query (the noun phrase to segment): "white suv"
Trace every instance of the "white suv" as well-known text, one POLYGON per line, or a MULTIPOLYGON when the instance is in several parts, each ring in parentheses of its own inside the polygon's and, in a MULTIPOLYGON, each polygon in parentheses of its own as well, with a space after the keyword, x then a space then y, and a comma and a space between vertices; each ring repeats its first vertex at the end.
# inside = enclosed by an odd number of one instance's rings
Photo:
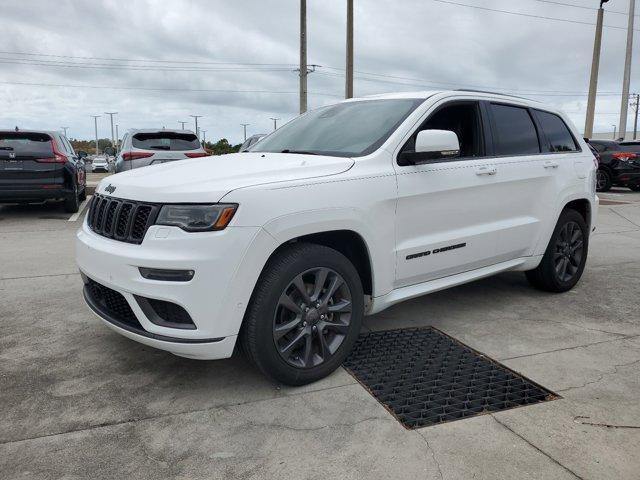
POLYGON ((144 130, 131 130, 124 135, 115 164, 116 173, 146 166, 193 158, 203 157, 208 155, 193 132, 188 130, 152 129, 144 130))
POLYGON ((394 94, 350 100, 305 113, 260 141, 246 153, 176 163, 116 175, 102 180, 77 239, 77 261, 85 282, 84 295, 89 307, 112 329, 133 340, 189 358, 214 359, 230 357, 237 342, 264 373, 286 384, 305 384, 327 375, 342 363, 360 332, 362 319, 401 301, 508 270, 524 271, 534 286, 557 293, 571 289, 582 275, 597 210, 594 156, 565 115, 551 107, 519 98, 472 91, 445 91, 394 94))

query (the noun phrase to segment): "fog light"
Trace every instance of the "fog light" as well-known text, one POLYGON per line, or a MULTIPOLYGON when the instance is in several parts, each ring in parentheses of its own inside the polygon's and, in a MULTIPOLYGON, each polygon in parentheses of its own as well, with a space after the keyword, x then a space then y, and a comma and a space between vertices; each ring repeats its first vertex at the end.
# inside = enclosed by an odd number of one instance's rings
POLYGON ((186 282, 190 281, 194 277, 195 271, 193 270, 182 270, 160 269, 149 268, 143 267, 139 267, 140 274, 146 279, 153 280, 163 281, 186 282))

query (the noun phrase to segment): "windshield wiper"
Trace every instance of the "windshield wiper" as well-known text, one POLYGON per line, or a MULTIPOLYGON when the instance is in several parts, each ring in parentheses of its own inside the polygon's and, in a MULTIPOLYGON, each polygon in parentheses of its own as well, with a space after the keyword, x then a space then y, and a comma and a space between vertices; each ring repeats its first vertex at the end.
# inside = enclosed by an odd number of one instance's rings
POLYGON ((297 150, 285 149, 280 152, 281 153, 301 154, 312 155, 317 155, 319 154, 311 151, 297 150))

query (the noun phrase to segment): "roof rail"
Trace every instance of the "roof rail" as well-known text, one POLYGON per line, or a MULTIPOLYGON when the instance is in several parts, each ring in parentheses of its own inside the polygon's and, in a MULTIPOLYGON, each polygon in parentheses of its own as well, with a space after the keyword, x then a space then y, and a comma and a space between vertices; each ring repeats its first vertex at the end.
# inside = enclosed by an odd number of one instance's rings
POLYGON ((540 102, 537 100, 533 100, 525 97, 509 94, 498 92, 489 91, 476 89, 456 89, 455 91, 465 92, 482 93, 502 96, 521 99, 529 101, 540 102))

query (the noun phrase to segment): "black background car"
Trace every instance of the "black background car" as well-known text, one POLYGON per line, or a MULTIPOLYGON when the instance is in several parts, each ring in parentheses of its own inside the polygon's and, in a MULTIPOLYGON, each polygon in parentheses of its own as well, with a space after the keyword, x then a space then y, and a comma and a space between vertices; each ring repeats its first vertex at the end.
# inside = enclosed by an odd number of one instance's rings
POLYGON ((82 156, 76 154, 65 136, 57 132, 36 131, 0 130, 0 203, 18 203, 41 202, 47 200, 64 200, 64 207, 67 212, 73 213, 78 211, 80 202, 85 199, 86 171, 82 156))
POLYGON ((640 142, 629 142, 619 143, 614 141, 604 140, 589 140, 589 144, 593 146, 600 156, 597 177, 597 191, 602 192, 607 192, 613 185, 627 187, 634 191, 640 191, 640 142))

